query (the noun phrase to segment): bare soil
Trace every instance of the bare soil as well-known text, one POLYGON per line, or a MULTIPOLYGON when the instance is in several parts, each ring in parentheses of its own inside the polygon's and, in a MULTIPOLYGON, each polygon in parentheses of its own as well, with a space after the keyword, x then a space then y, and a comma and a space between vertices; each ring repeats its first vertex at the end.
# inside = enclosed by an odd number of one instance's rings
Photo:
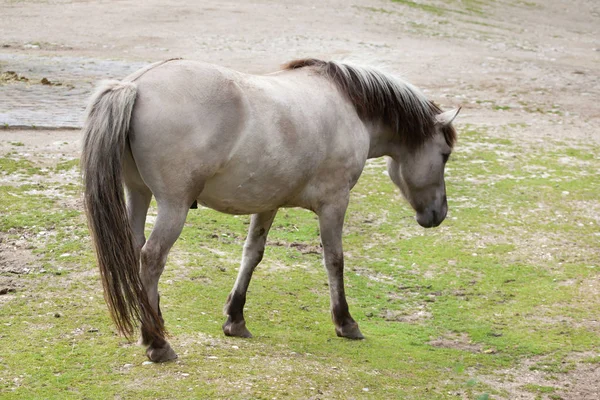
MULTIPOLYGON (((125 60, 137 68, 145 62, 175 57, 182 57, 216 63, 252 73, 270 72, 286 61, 300 56, 344 59, 383 66, 414 83, 445 107, 463 105, 460 123, 474 123, 497 127, 512 123, 523 127, 498 134, 528 138, 561 137, 598 141, 600 85, 600 41, 599 26, 600 4, 594 0, 517 2, 508 0, 486 1, 473 12, 466 11, 461 2, 426 2, 440 9, 439 14, 389 0, 325 1, 206 1, 192 6, 173 1, 150 0, 146 2, 122 1, 117 4, 81 1, 35 2, 30 1, 4 2, 2 24, 0 28, 0 66, 3 71, 12 71, 35 82, 46 79, 72 85, 69 95, 103 77, 102 71, 122 76, 128 69, 121 64, 125 60), (42 58, 47 66, 62 58, 70 61, 54 69, 52 76, 44 76, 44 67, 29 68, 42 58)), ((45 86, 46 91, 65 89, 45 86)), ((27 84, 12 82, 11 87, 27 84)))

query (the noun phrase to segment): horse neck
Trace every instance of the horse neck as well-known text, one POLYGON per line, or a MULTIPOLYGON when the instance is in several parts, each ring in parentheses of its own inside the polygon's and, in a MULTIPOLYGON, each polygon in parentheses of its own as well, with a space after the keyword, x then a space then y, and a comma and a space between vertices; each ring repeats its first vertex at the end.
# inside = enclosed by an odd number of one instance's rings
POLYGON ((369 159, 384 156, 390 156, 397 153, 399 145, 397 136, 389 126, 381 121, 377 120, 373 121, 365 121, 365 127, 369 134, 370 140, 368 156, 369 159))

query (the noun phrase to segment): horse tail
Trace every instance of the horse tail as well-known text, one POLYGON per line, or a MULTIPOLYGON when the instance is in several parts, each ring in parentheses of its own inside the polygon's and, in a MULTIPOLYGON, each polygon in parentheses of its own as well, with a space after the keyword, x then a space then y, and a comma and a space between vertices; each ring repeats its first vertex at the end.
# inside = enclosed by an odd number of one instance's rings
POLYGON ((84 183, 84 200, 88 223, 94 245, 104 291, 104 296, 112 318, 119 331, 127 338, 131 338, 138 323, 142 322, 152 335, 164 337, 164 325, 157 313, 150 304, 139 274, 139 254, 134 245, 134 236, 128 219, 122 180, 123 158, 127 145, 131 115, 137 94, 137 85, 131 82, 108 81, 103 83, 92 97, 83 130, 83 146, 81 160, 81 167, 84 183))

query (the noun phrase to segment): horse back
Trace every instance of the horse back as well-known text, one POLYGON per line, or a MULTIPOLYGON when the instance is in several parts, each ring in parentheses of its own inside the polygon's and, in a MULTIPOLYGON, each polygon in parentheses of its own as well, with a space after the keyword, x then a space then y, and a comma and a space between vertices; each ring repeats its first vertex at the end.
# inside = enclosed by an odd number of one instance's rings
POLYGON ((171 61, 147 72, 137 78, 138 94, 132 117, 130 140, 133 157, 144 180, 157 197, 178 195, 184 197, 196 192, 200 202, 213 208, 230 213, 256 213, 267 207, 277 207, 294 202, 315 177, 327 171, 362 168, 368 150, 360 122, 353 109, 330 83, 305 71, 291 71, 269 76, 253 76, 208 64, 185 61, 171 61))

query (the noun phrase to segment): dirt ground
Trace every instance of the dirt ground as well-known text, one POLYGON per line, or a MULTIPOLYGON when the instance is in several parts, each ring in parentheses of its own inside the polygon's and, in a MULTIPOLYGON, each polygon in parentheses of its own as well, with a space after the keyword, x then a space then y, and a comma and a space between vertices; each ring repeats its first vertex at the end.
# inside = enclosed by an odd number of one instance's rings
MULTIPOLYGON (((496 126, 509 124, 524 125, 507 133, 529 139, 549 136, 599 141, 600 110, 597 106, 600 95, 600 36, 599 32, 600 4, 594 0, 561 1, 555 0, 530 2, 509 0, 483 1, 438 1, 420 2, 380 0, 276 1, 206 1, 184 5, 180 2, 151 0, 143 2, 121 1, 116 6, 111 2, 67 1, 38 2, 28 1, 2 1, 2 23, 0 27, 0 66, 3 71, 13 70, 35 83, 45 77, 51 82, 64 83, 68 91, 52 98, 57 87, 43 84, 45 92, 34 92, 35 98, 11 95, 17 85, 5 85, 0 98, 14 108, 35 108, 35 117, 44 114, 44 107, 56 112, 57 103, 74 107, 81 114, 81 103, 97 79, 109 76, 118 78, 148 62, 174 57, 181 57, 216 63, 252 73, 271 72, 287 60, 306 56, 349 60, 382 66, 423 88, 430 97, 445 107, 463 105, 460 122, 496 126), (15 105, 10 102, 15 96, 23 101, 15 105), (430 8, 416 7, 425 2, 430 8), (68 102, 73 97, 78 103, 68 102)), ((45 126, 78 126, 77 121, 45 120, 41 122, 1 120, 7 110, 0 110, 0 124, 45 126)))
MULTIPOLYGON (((600 143, 600 4, 597 0, 473 1, 415 1, 363 0, 225 1, 179 2, 171 0, 126 1, 1 1, 0 46, 0 122, 0 153, 15 151, 12 141, 22 143, 18 153, 41 155, 50 166, 61 157, 78 158, 78 131, 86 99, 96 81, 105 78, 120 78, 149 62, 176 57, 206 61, 253 73, 269 73, 286 61, 302 57, 348 60, 382 67, 407 79, 445 108, 463 105, 457 126, 487 127, 489 134, 521 139, 530 145, 543 145, 544 138, 600 143)), ((0 235, 0 263, 24 269, 34 260, 24 240, 7 242, 0 235)), ((573 390, 564 398, 592 398, 600 379, 598 368, 572 376, 573 390)), ((524 366, 522 371, 511 371, 524 383, 540 381, 524 366)), ((518 398, 535 398, 532 393, 518 393, 519 384, 506 384, 504 389, 518 398)), ((8 291, 13 283, 5 282, 8 291)))

